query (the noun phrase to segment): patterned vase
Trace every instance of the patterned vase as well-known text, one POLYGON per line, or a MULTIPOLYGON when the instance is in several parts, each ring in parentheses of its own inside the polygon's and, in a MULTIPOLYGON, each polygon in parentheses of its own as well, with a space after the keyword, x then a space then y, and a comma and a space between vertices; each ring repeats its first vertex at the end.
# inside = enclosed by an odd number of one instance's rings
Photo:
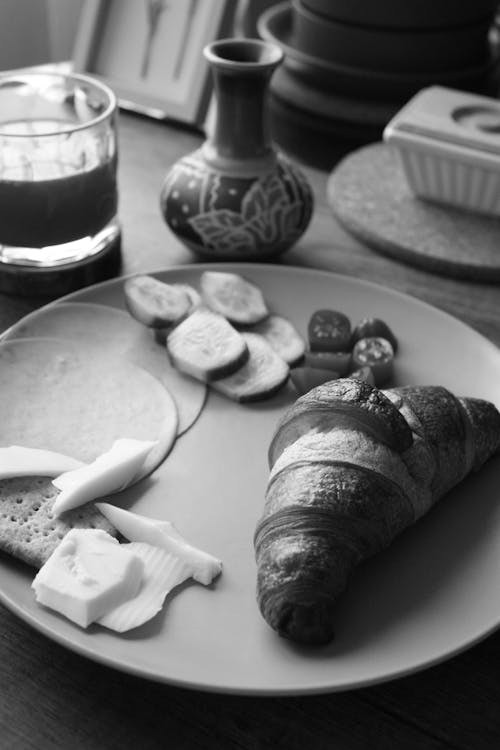
POLYGON ((275 150, 270 137, 267 98, 271 75, 282 59, 281 49, 274 44, 252 39, 226 39, 209 44, 204 51, 213 73, 215 109, 211 134, 199 149, 178 161, 167 174, 160 195, 161 210, 168 226, 189 248, 206 259, 263 260, 279 255, 291 247, 305 231, 312 215, 313 195, 306 178, 289 160, 275 150))

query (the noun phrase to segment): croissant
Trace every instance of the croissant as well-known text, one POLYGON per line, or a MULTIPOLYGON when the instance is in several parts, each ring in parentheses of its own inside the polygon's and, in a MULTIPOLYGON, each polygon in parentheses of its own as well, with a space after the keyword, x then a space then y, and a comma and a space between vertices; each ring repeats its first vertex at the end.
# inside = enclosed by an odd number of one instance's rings
POLYGON ((356 566, 391 543, 395 537, 421 517, 445 494, 470 472, 479 469, 500 447, 500 414, 491 402, 473 398, 457 398, 442 386, 406 386, 383 391, 362 381, 347 378, 328 382, 310 391, 296 401, 280 421, 269 446, 270 471, 263 514, 256 526, 254 541, 257 570, 257 600, 264 619, 281 635, 301 643, 324 644, 333 638, 334 606, 356 566))

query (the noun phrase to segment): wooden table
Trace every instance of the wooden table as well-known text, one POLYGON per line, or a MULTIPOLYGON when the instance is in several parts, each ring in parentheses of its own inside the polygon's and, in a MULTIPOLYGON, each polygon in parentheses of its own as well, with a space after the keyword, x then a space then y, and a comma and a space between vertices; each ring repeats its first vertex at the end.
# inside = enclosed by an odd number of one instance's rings
MULTIPOLYGON (((250 697, 194 692, 142 680, 89 661, 52 642, 0 607, 0 748, 7 750, 35 749, 146 750, 154 748, 246 748, 287 748, 366 750, 370 748, 489 750, 500 745, 500 632, 453 659, 411 677, 350 692, 301 697, 250 697)), ((311 226, 299 244, 287 254, 282 263, 325 269, 374 281, 413 295, 453 314, 500 346, 500 285, 459 281, 435 276, 378 255, 353 240, 334 222, 325 199, 328 173, 305 168, 316 194, 316 210, 311 226)), ((200 143, 199 135, 123 112, 120 120, 121 156, 119 171, 124 243, 123 273, 152 270, 197 260, 170 235, 159 214, 158 196, 162 178, 170 164, 200 143)), ((0 295, 0 332, 41 304, 41 300, 0 295)))

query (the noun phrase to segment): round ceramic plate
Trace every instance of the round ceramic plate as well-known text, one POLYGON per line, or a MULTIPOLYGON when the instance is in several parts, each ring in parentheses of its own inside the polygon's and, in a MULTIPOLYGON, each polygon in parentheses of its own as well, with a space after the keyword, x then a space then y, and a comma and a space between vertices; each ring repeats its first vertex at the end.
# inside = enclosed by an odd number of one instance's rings
MULTIPOLYGON (((500 461, 494 458, 482 471, 466 480, 423 519, 397 539, 390 548, 358 569, 347 592, 338 601, 335 642, 320 648, 299 647, 275 634, 261 617, 255 599, 255 568, 252 540, 255 524, 261 513, 268 472, 266 454, 273 428, 292 397, 289 390, 267 402, 249 406, 238 405, 211 391, 198 422, 179 439, 167 459, 149 479, 122 493, 122 505, 139 513, 171 520, 189 541, 223 559, 223 574, 208 588, 191 582, 171 594, 163 611, 145 626, 120 636, 94 625, 85 631, 36 604, 30 587, 33 571, 4 556, 0 558, 0 598, 5 605, 42 633, 84 656, 134 674, 183 687, 246 694, 295 694, 333 691, 364 686, 411 673, 454 655, 492 632, 500 623, 498 572, 500 565, 500 461)), ((385 318, 400 340, 396 371, 397 383, 441 384, 462 395, 488 398, 500 406, 500 352, 492 343, 452 317, 413 298, 370 283, 325 272, 276 265, 218 264, 217 268, 243 274, 260 286, 273 310, 289 317, 304 335, 311 312, 323 306, 342 310, 354 320, 371 315, 385 318)), ((65 299, 123 307, 121 278, 79 292, 65 299)), ((212 266, 192 265, 158 273, 160 280, 197 284, 201 271, 212 266)))

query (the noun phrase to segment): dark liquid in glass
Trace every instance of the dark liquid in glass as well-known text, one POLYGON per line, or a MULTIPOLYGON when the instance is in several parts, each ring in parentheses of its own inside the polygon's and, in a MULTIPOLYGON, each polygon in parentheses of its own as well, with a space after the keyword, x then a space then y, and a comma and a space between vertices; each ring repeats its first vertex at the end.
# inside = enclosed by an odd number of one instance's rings
POLYGON ((95 235, 107 225, 117 211, 116 164, 115 159, 87 171, 44 180, 29 181, 0 179, 0 244, 34 248, 58 245, 95 235))

